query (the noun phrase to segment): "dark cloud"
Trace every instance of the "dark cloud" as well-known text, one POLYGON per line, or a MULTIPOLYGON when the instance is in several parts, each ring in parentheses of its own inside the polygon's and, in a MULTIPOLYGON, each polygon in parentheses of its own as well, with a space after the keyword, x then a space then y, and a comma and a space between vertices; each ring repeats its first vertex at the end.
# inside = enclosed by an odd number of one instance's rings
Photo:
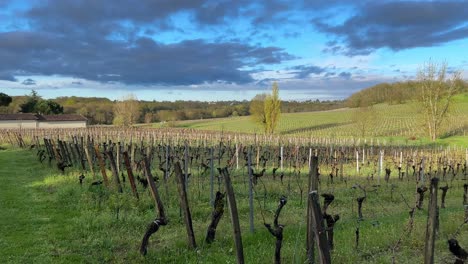
POLYGON ((83 83, 79 81, 74 81, 70 84, 75 85, 83 85, 83 83))
POLYGON ((393 50, 399 50, 417 47, 427 47, 441 44, 447 42, 468 37, 468 1, 397 1, 393 2, 381 1, 374 1, 358 7, 357 13, 339 25, 328 24, 327 19, 321 18, 312 19, 314 24, 318 30, 329 34, 345 45, 345 49, 336 43, 329 43, 329 47, 324 51, 334 53, 345 53, 349 55, 357 55, 368 54, 379 48, 389 48, 393 50))
POLYGON ((301 79, 307 78, 310 74, 320 74, 326 71, 326 69, 318 66, 310 65, 300 65, 296 66, 290 68, 293 70, 294 70, 295 76, 296 78, 301 79))
POLYGON ((347 72, 341 72, 338 76, 344 79, 350 79, 351 77, 351 73, 347 72))
POLYGON ((1 72, 0 70, 0 80, 15 82, 19 81, 13 76, 14 75, 8 72, 1 72))
POLYGON ((293 57, 281 49, 274 47, 260 47, 237 43, 208 43, 202 40, 189 40, 171 44, 164 44, 156 42, 149 38, 141 37, 130 43, 123 43, 102 39, 97 39, 93 41, 82 41, 55 34, 34 32, 10 32, 0 34, 0 55, 3 59, 0 63, 0 72, 13 69, 20 70, 19 75, 57 75, 68 76, 103 82, 121 82, 129 84, 150 84, 185 85, 221 81, 236 83, 245 83, 253 81, 248 70, 239 70, 246 66, 253 66, 261 64, 276 64, 293 57))
POLYGON ((24 85, 36 85, 36 81, 32 79, 28 78, 29 79, 25 79, 22 83, 24 85))

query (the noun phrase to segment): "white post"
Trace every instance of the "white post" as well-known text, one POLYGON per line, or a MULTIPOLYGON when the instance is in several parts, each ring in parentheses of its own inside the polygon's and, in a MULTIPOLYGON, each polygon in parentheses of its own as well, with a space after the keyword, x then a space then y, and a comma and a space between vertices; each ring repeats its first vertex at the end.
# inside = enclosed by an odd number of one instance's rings
POLYGON ((238 156, 239 152, 238 145, 236 142, 236 147, 234 148, 236 148, 235 152, 236 160, 236 170, 240 169, 239 168, 239 161, 238 156))
POLYGON ((280 149, 280 163, 281 171, 283 171, 283 146, 281 146, 280 149))
POLYGON ((383 171, 383 163, 384 151, 382 150, 381 149, 380 154, 379 167, 378 184, 380 184, 380 181, 381 175, 383 171))
POLYGON ((359 175, 359 153, 357 149, 356 152, 356 171, 359 175))
POLYGON ((402 151, 400 151, 400 159, 399 166, 401 169, 402 165, 402 151))

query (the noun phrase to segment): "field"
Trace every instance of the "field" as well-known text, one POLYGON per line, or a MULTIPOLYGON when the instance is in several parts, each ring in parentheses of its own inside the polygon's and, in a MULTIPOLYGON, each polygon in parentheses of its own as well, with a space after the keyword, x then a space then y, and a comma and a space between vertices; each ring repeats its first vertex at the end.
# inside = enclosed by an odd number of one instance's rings
MULTIPOLYGON (((192 250, 187 244, 187 234, 174 173, 169 174, 166 183, 159 169, 163 166, 165 140, 156 141, 154 147, 149 149, 140 144, 126 145, 135 162, 134 170, 135 176, 144 176, 137 166, 144 149, 154 157, 151 163, 152 174, 159 177, 158 188, 169 222, 151 236, 147 254, 144 258, 138 251, 146 227, 155 217, 155 203, 148 188, 138 183, 139 201, 133 196, 126 173, 117 174, 128 181, 119 183, 111 177, 113 170, 108 159, 105 166, 110 182, 109 186, 91 184, 103 179, 95 157, 91 158, 96 176, 87 168, 82 170, 78 157, 83 151, 74 151, 77 140, 66 141, 68 136, 62 130, 58 145, 66 144, 49 157, 45 154, 36 155, 46 147, 39 142, 31 149, 4 145, 0 151, 1 216, 0 259, 7 263, 230 263, 236 263, 236 250, 233 244, 231 218, 227 204, 217 229, 215 241, 210 245, 205 242, 206 231, 211 219, 210 187, 225 192, 224 182, 215 169, 214 181, 210 181, 210 172, 203 172, 202 163, 208 160, 210 146, 214 146, 214 153, 225 150, 227 155, 215 157, 215 166, 224 166, 233 152, 233 145, 211 145, 206 148, 194 144, 188 151, 192 157, 199 154, 188 167, 191 175, 186 185, 197 247, 192 250), (74 165, 60 174, 56 164, 69 159, 74 165), (122 194, 116 190, 119 184, 124 188, 122 194), (85 176, 83 184, 79 183, 79 175, 85 176)), ((416 187, 429 186, 429 178, 436 176, 440 178, 439 186, 448 186, 445 208, 440 208, 438 233, 435 242, 435 263, 453 263, 455 258, 448 250, 447 239, 455 237, 464 248, 468 246, 467 225, 462 225, 464 220, 463 201, 463 186, 466 182, 466 158, 464 150, 388 147, 381 166, 392 171, 388 182, 379 171, 377 148, 335 147, 319 147, 320 182, 318 189, 320 194, 333 194, 335 198, 326 212, 340 216, 334 227, 334 248, 331 252, 332 263, 398 263, 422 263, 428 214, 429 190, 420 209, 416 209, 416 187), (423 182, 412 168, 412 164, 424 167, 420 160, 426 160, 426 178, 423 182), (360 219, 356 199, 363 196, 363 189, 365 198, 360 219), (403 162, 401 167, 406 176, 399 177, 397 168, 399 151, 403 162), (449 165, 455 168, 443 176, 441 168, 449 165), (359 172, 353 158, 357 149, 359 153, 359 172), (414 218, 408 212, 415 209, 414 218), (360 231, 356 243, 356 230, 360 231), (334 172, 338 167, 342 173, 334 172), (334 180, 327 175, 334 174, 334 180)), ((275 158, 280 152, 277 146, 260 145, 252 148, 252 168, 258 173, 263 166, 267 171, 253 188, 254 233, 249 231, 249 178, 244 161, 246 157, 243 151, 239 153, 240 165, 230 167, 237 204, 242 235, 243 249, 246 263, 273 263, 275 239, 264 226, 264 222, 272 224, 279 198, 284 195, 288 199, 279 218, 279 223, 284 225, 282 256, 283 263, 306 263, 306 218, 308 170, 307 159, 309 147, 284 146, 284 168, 273 175, 273 168, 280 166, 275 158), (260 157, 270 157, 262 164, 260 157)), ((185 147, 173 145, 171 154, 175 161, 183 161, 185 147)), ((115 156, 115 144, 107 141, 107 147, 112 147, 115 156)), ((97 146, 104 152, 102 143, 97 146)))
POLYGON ((281 262, 286 263, 308 263, 306 245, 308 230, 319 230, 328 226, 326 232, 318 232, 327 243, 314 247, 316 261, 320 251, 329 253, 332 263, 424 263, 423 252, 433 252, 435 263, 454 263, 455 257, 448 249, 447 241, 454 237, 465 250, 468 246, 467 224, 468 210, 468 151, 467 125, 468 95, 460 95, 445 123, 448 133, 435 144, 429 144, 421 127, 421 116, 414 104, 394 105, 376 105, 372 113, 373 121, 365 124, 366 136, 353 118, 360 113, 355 109, 340 109, 331 111, 282 115, 277 134, 266 137, 248 117, 176 122, 175 127, 158 129, 145 127, 126 129, 114 127, 94 127, 83 129, 0 130, 0 259, 6 263, 235 263, 239 248, 233 241, 234 234, 241 234, 243 255, 246 263, 273 263, 275 253, 275 239, 264 224, 272 224, 281 196, 287 201, 279 216, 279 224, 284 226, 282 233, 281 262), (213 201, 216 190, 224 193, 232 186, 239 214, 230 211, 233 207, 228 205, 234 198, 226 198, 218 204, 224 206, 213 244, 204 240, 213 216, 213 201), (146 229, 155 225, 157 231, 150 236, 145 257, 139 251, 146 229), (319 195, 335 198, 326 210, 324 197, 317 204, 308 198, 309 190, 316 190, 319 195), (436 235, 433 250, 427 250, 426 230, 434 230, 436 235), (438 197, 429 191, 433 178, 438 178, 438 197), (240 232, 233 232, 235 219, 239 220, 240 232), (448 188, 442 207, 442 188, 448 188), (161 219, 168 220, 167 225, 159 225, 161 219), (191 229, 194 233, 194 240, 188 239, 191 229), (131 185, 132 174, 135 178, 136 186, 131 185), (437 203, 431 202, 431 196, 436 196, 437 203), (327 221, 317 220, 321 214, 327 221), (317 173, 310 167, 318 165, 317 173), (154 175, 156 184, 151 184, 154 175))
MULTIPOLYGON (((411 144, 429 144, 425 132, 421 114, 416 103, 407 103, 397 105, 379 104, 374 106, 374 112, 372 118, 364 124, 365 128, 364 134, 355 120, 361 114, 358 109, 349 109, 349 108, 320 112, 288 113, 282 114, 277 130, 278 134, 286 136, 306 136, 326 138, 356 138, 379 139, 396 145, 411 144)), ((446 118, 443 124, 444 134, 437 144, 468 146, 468 93, 456 96, 451 115, 446 118)), ((263 134, 262 129, 247 116, 218 119, 183 121, 171 123, 172 126, 186 128, 190 128, 202 130, 225 131, 263 134)), ((153 127, 160 127, 162 124, 154 124, 153 127)))

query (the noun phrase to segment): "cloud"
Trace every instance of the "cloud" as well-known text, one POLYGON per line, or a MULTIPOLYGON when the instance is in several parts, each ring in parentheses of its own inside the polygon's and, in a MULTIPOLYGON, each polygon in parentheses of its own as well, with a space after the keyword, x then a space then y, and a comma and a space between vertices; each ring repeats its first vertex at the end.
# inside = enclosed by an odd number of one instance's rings
POLYGON ((36 81, 32 79, 28 78, 29 79, 25 79, 22 83, 24 85, 29 85, 27 86, 32 85, 36 85, 36 81))
POLYGON ((19 81, 13 76, 14 75, 8 72, 1 72, 0 70, 0 80, 3 80, 13 82, 15 82, 19 81))
POLYGON ((200 39, 196 40, 187 40, 171 44, 164 44, 145 37, 140 37, 130 43, 124 43, 101 39, 85 41, 71 38, 76 36, 64 37, 58 34, 24 31, 0 33, 0 57, 4 58, 0 63, 0 71, 18 70, 24 75, 61 75, 103 82, 120 82, 130 84, 146 84, 187 85, 221 81, 237 83, 253 82, 250 71, 241 69, 248 66, 252 67, 264 64, 278 64, 294 57, 278 47, 262 47, 239 43, 210 43, 200 39))
POLYGON ((324 72, 325 72, 325 68, 319 67, 320 66, 308 65, 298 65, 290 68, 294 71, 295 75, 296 78, 301 79, 307 78, 310 74, 320 74, 324 72))
POLYGON ((428 47, 468 37, 468 1, 397 1, 393 2, 383 1, 375 1, 358 6, 355 14, 347 19, 341 24, 333 24, 329 22, 330 18, 316 18, 311 21, 319 31, 326 33, 335 38, 326 48, 324 52, 339 53, 344 53, 351 56, 368 54, 380 48, 388 48, 396 51, 406 49, 418 47, 428 47))
POLYGON ((341 72, 338 76, 344 79, 350 79, 351 77, 351 73, 349 72, 341 72))

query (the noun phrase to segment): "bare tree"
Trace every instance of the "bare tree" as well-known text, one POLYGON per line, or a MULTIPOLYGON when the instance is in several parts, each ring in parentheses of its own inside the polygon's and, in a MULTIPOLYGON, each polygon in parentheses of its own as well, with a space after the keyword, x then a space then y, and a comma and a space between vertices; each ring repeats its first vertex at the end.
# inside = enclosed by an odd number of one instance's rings
POLYGON ((141 112, 140 106, 138 100, 135 95, 131 94, 125 96, 122 100, 117 102, 114 106, 114 117, 113 124, 123 126, 131 126, 137 122, 140 116, 141 112))
POLYGON ((378 118, 378 117, 377 113, 372 104, 363 104, 356 108, 352 115, 352 120, 354 124, 354 126, 356 130, 357 136, 361 137, 365 138, 364 137, 368 136, 368 132, 374 128, 377 122, 378 118))
POLYGON ((454 72, 451 77, 452 78, 447 77, 447 64, 445 63, 437 64, 430 61, 424 65, 418 72, 417 77, 420 83, 419 90, 419 100, 423 111, 425 127, 431 140, 434 142, 441 132, 441 125, 448 113, 451 105, 453 96, 455 95, 461 84, 460 72, 454 72))

